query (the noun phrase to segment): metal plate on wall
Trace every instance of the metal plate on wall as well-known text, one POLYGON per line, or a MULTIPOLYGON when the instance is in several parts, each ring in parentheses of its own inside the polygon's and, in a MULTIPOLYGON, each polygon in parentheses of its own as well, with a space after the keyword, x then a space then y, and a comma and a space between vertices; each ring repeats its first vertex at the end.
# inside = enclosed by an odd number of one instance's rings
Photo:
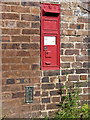
POLYGON ((26 86, 25 89, 25 103, 32 103, 33 101, 33 88, 35 87, 31 86, 26 86))

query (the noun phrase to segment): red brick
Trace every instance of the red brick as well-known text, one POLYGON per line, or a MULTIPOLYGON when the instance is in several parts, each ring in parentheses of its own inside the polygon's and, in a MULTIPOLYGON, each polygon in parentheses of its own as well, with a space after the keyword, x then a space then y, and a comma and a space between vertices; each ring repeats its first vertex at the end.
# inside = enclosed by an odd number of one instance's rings
POLYGON ((12 98, 19 98, 24 97, 24 92, 16 92, 12 93, 12 98))
POLYGON ((2 56, 11 57, 13 57, 14 56, 15 58, 17 51, 11 49, 9 50, 4 50, 2 56))
POLYGON ((50 98, 42 98, 42 103, 50 103, 50 98))
POLYGON ((61 48, 74 48, 74 44, 70 43, 61 43, 61 48))
POLYGON ((87 94, 89 94, 90 92, 90 88, 83 88, 83 92, 87 94))
POLYGON ((79 50, 73 49, 71 50, 65 50, 65 55, 79 55, 79 50))
POLYGON ((2 58, 2 63, 20 63, 21 62, 21 58, 15 58, 17 57, 13 58, 2 58))
POLYGON ((75 46, 75 48, 82 49, 80 48, 84 49, 88 49, 88 44, 78 43, 76 43, 75 46))
POLYGON ((80 80, 87 80, 87 75, 80 75, 80 80))
POLYGON ((70 68, 70 63, 61 63, 61 68, 70 68))
POLYGON ((81 50, 81 55, 88 55, 88 51, 86 50, 81 50))
POLYGON ((84 24, 70 24, 70 28, 75 29, 83 29, 84 28, 84 24))
POLYGON ((34 35, 36 36, 30 36, 30 41, 33 42, 40 42, 40 36, 34 35))
POLYGON ((38 6, 36 7, 40 6, 40 2, 21 2, 21 5, 24 6, 38 6))
POLYGON ((15 55, 20 56, 30 56, 30 55, 29 51, 17 51, 17 54, 15 55))
POLYGON ((2 34, 15 35, 20 34, 20 29, 2 29, 2 34))
POLYGON ((8 44, 4 43, 6 44, 2 44, 2 49, 20 49, 20 44, 15 43, 17 44, 6 43, 8 44))
POLYGON ((78 22, 84 23, 88 23, 89 21, 89 19, 88 18, 80 17, 82 18, 78 18, 77 21, 78 22))
POLYGON ((40 57, 29 57, 27 58, 22 58, 22 63, 31 63, 29 64, 34 63, 39 63, 40 61, 40 57))
POLYGON ((24 13, 30 13, 30 11, 29 7, 25 7, 17 6, 11 6, 11 12, 24 13))
POLYGON ((29 70, 29 65, 11 65, 11 70, 29 70))
POLYGON ((12 42, 21 42, 19 43, 24 42, 30 42, 30 36, 12 36, 11 39, 12 42))
POLYGON ((77 56, 76 59, 76 61, 88 61, 88 56, 77 56))
POLYGON ((78 68, 82 68, 82 63, 80 62, 74 62, 73 64, 72 62, 72 67, 78 68))
POLYGON ((40 28, 40 23, 39 22, 35 23, 37 22, 32 22, 31 24, 31 28, 40 28))
POLYGON ((2 19, 8 19, 19 20, 20 19, 20 15, 19 14, 11 13, 2 13, 2 19))
POLYGON ((2 36, 2 42, 10 42, 10 36, 2 36))
POLYGON ((17 23, 17 27, 22 28, 30 28, 30 22, 17 22, 16 25, 17 23))
POLYGON ((4 4, 13 5, 20 5, 20 2, 4 2, 4 4))
POLYGON ((30 11, 31 13, 31 14, 35 15, 39 15, 40 13, 40 8, 36 7, 31 7, 30 11))
POLYGON ((48 96, 48 91, 44 91, 43 93, 42 91, 42 97, 47 96, 48 96))
POLYGON ((70 62, 74 61, 74 57, 72 56, 62 56, 61 59, 63 61, 70 61, 68 62, 72 61, 70 62))
POLYGON ((40 68, 39 64, 35 64, 35 63, 31 65, 31 69, 34 70, 40 70, 40 68))
POLYGON ((2 71, 9 71, 10 69, 10 65, 2 65, 2 71))
MULTIPOLYGON (((38 43, 30 43, 28 44, 24 43, 23 45, 22 43, 22 47, 21 45, 22 49, 30 49, 35 50, 40 48, 38 43)), ((32 52, 33 52, 33 51, 32 50, 32 52)))
POLYGON ((76 34, 75 31, 76 30, 63 30, 62 33, 63 35, 72 36, 76 34))
POLYGON ((30 21, 39 21, 39 16, 32 15, 28 14, 22 14, 21 16, 21 20, 30 21))
POLYGON ((54 102, 60 102, 60 97, 52 97, 52 102, 56 103, 54 102))
POLYGON ((87 100, 90 100, 90 95, 80 95, 80 100, 85 100, 83 101, 87 100))
POLYGON ((79 75, 69 75, 68 78, 69 81, 79 81, 79 75))
POLYGON ((58 106, 55 104, 47 104, 46 108, 47 110, 52 109, 58 109, 58 106))
POLYGON ((40 33, 39 29, 23 29, 22 32, 22 34, 40 34, 40 33))
POLYGON ((38 77, 36 78, 31 78, 31 83, 40 83, 40 78, 38 77))
MULTIPOLYGON (((4 5, 2 5, 2 11, 5 12, 10 12, 10 6, 4 5)), ((0 7, 1 7, 1 6, 0 5, 0 7)))

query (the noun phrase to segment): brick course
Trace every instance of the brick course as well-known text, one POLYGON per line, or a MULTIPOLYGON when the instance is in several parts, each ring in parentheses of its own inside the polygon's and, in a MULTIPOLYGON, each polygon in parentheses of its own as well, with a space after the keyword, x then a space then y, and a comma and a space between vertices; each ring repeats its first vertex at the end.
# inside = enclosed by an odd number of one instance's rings
MULTIPOLYGON (((47 115, 51 117, 57 111, 58 107, 57 105, 60 101, 60 96, 59 91, 60 87, 64 84, 68 85, 72 85, 75 83, 77 87, 81 87, 80 88, 82 95, 80 95, 81 99, 81 103, 88 101, 90 102, 88 94, 89 88, 88 76, 90 65, 88 62, 89 58, 88 55, 90 55, 89 52, 90 44, 87 43, 90 42, 87 29, 88 23, 88 18, 80 16, 76 16, 75 11, 77 8, 77 3, 68 3, 61 2, 61 19, 60 23, 61 27, 60 44, 61 44, 60 53, 61 51, 60 60, 60 70, 56 70, 42 71, 40 68, 40 2, 2 2, 2 24, 0 21, 0 26, 2 26, 2 93, 2 104, 2 108, 3 114, 8 118, 14 118, 17 116, 18 118, 43 117, 47 115), (34 98, 33 103, 27 104, 25 102, 25 86, 34 86, 34 98), (69 83, 65 82, 69 80, 69 83)), ((66 92, 64 90, 64 95, 66 92)))

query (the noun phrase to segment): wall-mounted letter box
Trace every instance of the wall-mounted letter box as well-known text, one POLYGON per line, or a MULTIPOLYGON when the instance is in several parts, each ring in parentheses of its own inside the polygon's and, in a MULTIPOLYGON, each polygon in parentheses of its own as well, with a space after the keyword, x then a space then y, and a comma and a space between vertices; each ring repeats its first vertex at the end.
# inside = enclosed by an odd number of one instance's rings
POLYGON ((41 69, 44 70, 55 70, 60 69, 60 5, 58 4, 54 4, 42 3, 41 6, 41 69))

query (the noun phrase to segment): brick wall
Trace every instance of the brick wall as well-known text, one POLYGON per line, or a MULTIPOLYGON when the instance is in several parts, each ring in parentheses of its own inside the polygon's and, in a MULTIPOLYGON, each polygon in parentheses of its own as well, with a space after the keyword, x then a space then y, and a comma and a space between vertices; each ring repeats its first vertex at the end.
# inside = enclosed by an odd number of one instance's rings
MULTIPOLYGON (((2 97, 3 101, 2 102, 3 115, 4 115, 8 118, 22 118, 39 117, 43 117, 47 115, 51 117, 57 110, 57 104, 58 104, 60 100, 60 96, 58 93, 59 87, 60 89, 61 84, 67 84, 68 80, 70 85, 73 81, 81 90, 81 101, 83 102, 89 101, 89 97, 88 92, 89 92, 88 83, 88 75, 89 69, 88 67, 90 66, 88 62, 89 46, 88 42, 90 41, 88 35, 88 20, 87 18, 77 14, 78 13, 77 8, 78 8, 76 3, 61 3, 61 24, 60 22, 61 28, 61 66, 60 70, 58 70, 44 71, 40 70, 40 3, 36 2, 13 2, 5 3, 5 2, 0 4, 2 7, 2 23, 1 21, 2 27, 2 70, 2 93, 3 91, 2 97), (27 104, 25 102, 25 86, 34 86, 34 98, 33 103, 27 104), (66 77, 66 73, 68 73, 67 79, 66 77)), ((82 14, 82 10, 78 12, 80 13, 81 12, 82 14)))

